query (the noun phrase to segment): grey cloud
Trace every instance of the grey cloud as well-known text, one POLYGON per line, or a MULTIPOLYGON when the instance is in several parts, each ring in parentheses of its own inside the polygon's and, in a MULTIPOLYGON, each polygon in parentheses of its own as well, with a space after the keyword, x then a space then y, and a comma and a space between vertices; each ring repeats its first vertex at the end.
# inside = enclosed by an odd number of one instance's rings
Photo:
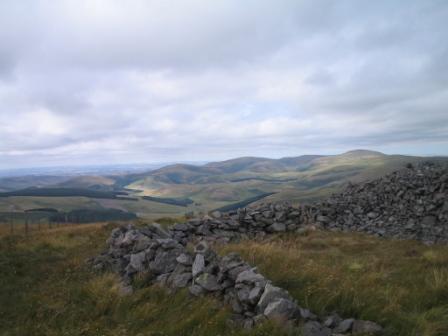
POLYGON ((1 52, 0 50, 0 80, 3 81, 10 79, 14 69, 15 65, 15 63, 11 56, 6 53, 7 52, 1 52))
POLYGON ((242 155, 280 156, 307 153, 325 153, 366 146, 373 149, 409 151, 416 142, 415 154, 433 153, 448 145, 447 114, 448 50, 446 46, 448 6, 444 1, 286 1, 171 1, 56 1, 5 1, 0 2, 0 166, 59 164, 74 160, 79 163, 130 161, 197 160, 219 159, 242 155))

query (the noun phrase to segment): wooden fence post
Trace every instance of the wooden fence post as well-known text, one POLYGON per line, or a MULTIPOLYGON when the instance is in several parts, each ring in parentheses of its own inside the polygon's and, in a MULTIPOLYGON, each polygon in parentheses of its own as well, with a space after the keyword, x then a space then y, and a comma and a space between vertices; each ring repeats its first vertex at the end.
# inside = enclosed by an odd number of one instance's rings
POLYGON ((29 230, 29 222, 28 218, 25 217, 25 235, 28 236, 29 230))

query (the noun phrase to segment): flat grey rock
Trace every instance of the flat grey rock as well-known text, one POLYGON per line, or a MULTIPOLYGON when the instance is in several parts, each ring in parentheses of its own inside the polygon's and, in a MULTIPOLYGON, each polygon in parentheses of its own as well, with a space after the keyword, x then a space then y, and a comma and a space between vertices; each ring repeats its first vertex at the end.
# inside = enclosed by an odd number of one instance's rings
POLYGON ((193 277, 195 277, 201 273, 202 273, 205 268, 205 260, 204 255, 200 254, 196 254, 192 267, 192 271, 193 277))
POLYGON ((197 284, 206 290, 211 292, 213 291, 217 291, 221 289, 220 285, 219 285, 215 276, 207 273, 204 273, 200 275, 195 279, 195 284, 197 284))
POLYGON ((382 335, 384 331, 382 327, 376 323, 375 323, 371 321, 355 320, 353 324, 352 331, 353 335, 382 335))
POLYGON ((334 332, 341 333, 346 333, 350 331, 351 331, 353 324, 355 320, 352 318, 350 319, 346 319, 341 321, 334 330, 334 332))
POLYGON ((264 292, 263 292, 257 305, 257 308, 259 312, 264 312, 267 306, 272 302, 278 299, 290 299, 290 297, 288 293, 284 290, 278 287, 274 286, 269 283, 265 285, 264 292))
POLYGON ((270 320, 279 321, 285 321, 296 318, 299 312, 298 307, 295 303, 287 299, 281 298, 276 300, 269 303, 265 309, 263 314, 270 320))
POLYGON ((129 263, 135 271, 140 272, 144 271, 145 267, 144 262, 145 264, 146 256, 145 251, 134 254, 131 254, 130 259, 130 263, 129 263))
POLYGON ((265 279, 261 274, 257 273, 255 273, 251 268, 250 270, 246 270, 238 274, 238 275, 235 282, 238 283, 247 283, 252 284, 257 282, 261 282, 265 281, 265 279))
POLYGON ((177 262, 183 265, 192 265, 192 258, 189 254, 183 253, 176 258, 176 260, 177 262))
POLYGON ((205 291, 204 290, 201 286, 192 284, 194 285, 189 287, 189 291, 192 295, 196 296, 200 296, 200 295, 204 294, 205 291))
POLYGON ((327 328, 316 321, 310 321, 305 323, 305 324, 302 328, 302 336, 331 336, 332 332, 331 333, 331 329, 327 328))

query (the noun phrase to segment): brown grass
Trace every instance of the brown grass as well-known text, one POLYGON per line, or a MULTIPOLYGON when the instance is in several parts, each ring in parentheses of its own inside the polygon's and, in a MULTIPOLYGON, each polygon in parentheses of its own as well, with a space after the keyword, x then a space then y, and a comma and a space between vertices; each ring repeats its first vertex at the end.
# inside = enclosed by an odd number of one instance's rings
MULTIPOLYGON (((110 274, 94 274, 85 262, 86 258, 96 255, 105 247, 105 241, 114 225, 99 223, 62 227, 33 233, 26 237, 22 235, 7 235, 0 237, 0 335, 193 335, 293 335, 298 333, 268 324, 250 332, 231 328, 225 323, 231 311, 213 297, 197 299, 189 297, 185 290, 173 295, 156 286, 139 288, 133 295, 125 297, 119 296, 117 276, 110 274)), ((269 240, 228 245, 220 248, 221 253, 237 251, 275 283, 289 290, 299 303, 317 313, 336 311, 345 316, 374 320, 385 326, 389 336, 448 336, 448 246, 429 247, 413 241, 392 241, 356 234, 321 232, 309 232, 306 236, 288 235, 274 237, 269 240)))
POLYGON ((336 311, 345 316, 350 316, 377 321, 387 328, 388 335, 413 335, 436 336, 448 335, 448 246, 429 247, 413 241, 398 241, 386 240, 358 234, 321 232, 315 231, 304 236, 288 235, 263 242, 246 242, 222 247, 221 253, 235 251, 240 253, 253 264, 258 266, 260 271, 279 285, 288 289, 295 298, 304 306, 318 313, 336 311))

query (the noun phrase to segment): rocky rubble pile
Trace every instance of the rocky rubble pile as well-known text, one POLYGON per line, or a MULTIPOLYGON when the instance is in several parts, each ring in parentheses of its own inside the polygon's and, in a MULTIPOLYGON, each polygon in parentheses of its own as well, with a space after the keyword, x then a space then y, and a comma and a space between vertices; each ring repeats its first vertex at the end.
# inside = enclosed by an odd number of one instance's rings
POLYGON ((448 243, 448 166, 425 163, 415 167, 411 166, 378 179, 366 183, 349 185, 342 193, 334 195, 321 203, 294 207, 287 203, 271 204, 263 204, 226 213, 213 212, 212 217, 207 216, 184 223, 175 225, 173 229, 175 237, 186 242, 191 236, 200 237, 212 241, 227 242, 233 239, 261 237, 271 233, 303 230, 310 225, 333 230, 358 231, 376 235, 401 239, 416 239, 431 243, 448 243))
POLYGON ((299 208, 295 208, 287 203, 280 203, 276 204, 265 204, 252 208, 245 208, 226 213, 215 212, 210 216, 189 220, 188 222, 176 224, 171 228, 174 238, 186 243, 193 237, 222 243, 226 243, 233 240, 256 238, 262 238, 268 234, 289 231, 296 231, 312 221, 308 219, 308 214, 299 208))
POLYGON ((144 228, 122 227, 113 230, 108 242, 109 247, 107 251, 92 260, 93 268, 100 270, 108 269, 119 273, 122 279, 124 292, 132 292, 132 281, 137 274, 143 273, 152 280, 171 289, 188 288, 191 294, 195 296, 210 294, 219 297, 233 309, 232 321, 235 325, 249 328, 267 319, 284 322, 301 327, 304 336, 361 335, 367 334, 376 335, 382 333, 382 328, 374 322, 340 318, 337 314, 319 317, 308 310, 300 307, 287 291, 275 286, 255 269, 242 260, 239 255, 232 253, 220 258, 211 248, 205 240, 199 241, 191 252, 186 247, 184 238, 177 238, 179 230, 166 230, 154 224, 144 228))
POLYGON ((448 243, 448 166, 429 163, 414 166, 410 165, 406 168, 370 182, 350 185, 342 193, 334 195, 325 201, 308 208, 309 212, 314 213, 316 222, 329 229, 349 231, 360 231, 381 236, 403 239, 416 239, 431 243, 448 243))

